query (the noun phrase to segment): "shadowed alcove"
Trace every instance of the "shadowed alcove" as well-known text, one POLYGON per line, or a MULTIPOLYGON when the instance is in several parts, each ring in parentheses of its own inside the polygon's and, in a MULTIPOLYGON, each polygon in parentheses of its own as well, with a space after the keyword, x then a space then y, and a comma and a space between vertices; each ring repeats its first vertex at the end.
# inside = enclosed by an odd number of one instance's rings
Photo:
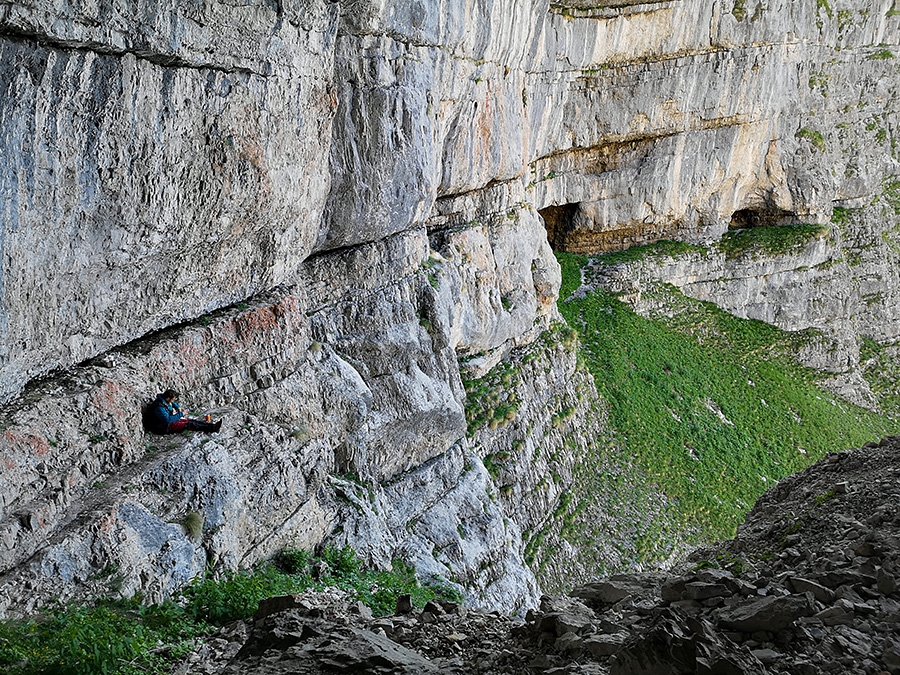
POLYGON ((796 222, 796 214, 792 212, 776 208, 745 208, 734 212, 729 225, 729 229, 744 229, 756 227, 762 227, 792 224, 796 222))
POLYGON ((548 206, 538 211, 544 221, 549 244, 554 251, 565 251, 565 241, 568 233, 572 231, 573 220, 578 209, 578 203, 548 206))

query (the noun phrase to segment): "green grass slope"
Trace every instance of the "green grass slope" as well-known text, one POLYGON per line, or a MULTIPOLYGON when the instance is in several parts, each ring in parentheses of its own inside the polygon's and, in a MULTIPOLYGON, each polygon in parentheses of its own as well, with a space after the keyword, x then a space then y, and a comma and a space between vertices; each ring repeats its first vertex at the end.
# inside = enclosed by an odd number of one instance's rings
POLYGON ((762 322, 736 318, 710 304, 691 300, 669 286, 655 290, 670 315, 644 319, 610 294, 597 289, 577 298, 566 299, 581 285, 581 269, 588 259, 582 256, 558 254, 563 270, 560 311, 580 336, 584 358, 600 392, 609 404, 610 423, 625 449, 674 502, 684 525, 698 527, 704 540, 731 536, 756 498, 779 479, 806 466, 830 452, 858 446, 897 430, 888 418, 844 402, 816 385, 817 372, 803 367, 790 357, 792 345, 809 337, 801 333, 787 333, 762 322))

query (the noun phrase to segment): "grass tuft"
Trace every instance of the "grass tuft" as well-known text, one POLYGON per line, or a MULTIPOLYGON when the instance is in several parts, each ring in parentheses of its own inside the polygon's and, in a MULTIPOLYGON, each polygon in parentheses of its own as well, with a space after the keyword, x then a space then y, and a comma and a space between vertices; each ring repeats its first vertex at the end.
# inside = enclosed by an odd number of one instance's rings
POLYGON ((189 511, 180 522, 185 533, 193 540, 199 540, 202 536, 202 532, 205 519, 203 515, 196 511, 189 511))
POLYGON ((796 132, 795 137, 798 139, 807 139, 815 148, 821 152, 825 152, 826 146, 825 139, 822 133, 807 127, 804 127, 796 132))
POLYGON ((779 255, 798 251, 810 241, 829 235, 829 227, 815 224, 796 224, 777 226, 763 226, 729 231, 723 237, 717 246, 729 259, 739 257, 748 253, 754 253, 766 255, 779 255))
POLYGON ((885 179, 883 183, 883 195, 886 201, 895 215, 900 216, 900 176, 893 175, 885 179))

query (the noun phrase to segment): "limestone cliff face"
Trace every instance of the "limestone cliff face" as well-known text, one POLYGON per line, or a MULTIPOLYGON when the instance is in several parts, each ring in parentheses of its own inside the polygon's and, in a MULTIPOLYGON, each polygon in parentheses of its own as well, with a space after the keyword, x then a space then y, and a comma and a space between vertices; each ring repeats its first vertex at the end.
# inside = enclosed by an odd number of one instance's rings
POLYGON ((898 8, 885 0, 850 5, 822 3, 624 2, 605 8, 521 0, 474 3, 293 0, 282 2, 0 2, 0 416, 0 607, 13 611, 25 595, 34 602, 112 587, 162 598, 206 567, 251 565, 291 542, 311 546, 334 532, 381 563, 402 552, 422 570, 468 586, 484 606, 523 607, 535 602, 536 583, 523 558, 555 568, 534 546, 536 533, 574 510, 566 491, 578 484, 575 467, 601 432, 602 408, 569 353, 541 340, 555 321, 560 272, 550 249, 605 251, 671 238, 710 245, 732 226, 830 221, 836 205, 850 212, 832 238, 795 257, 749 261, 687 260, 661 275, 695 295, 791 329, 826 323, 842 357, 821 364, 842 373, 859 396, 857 335, 895 343, 900 172, 896 147, 898 8), (164 386, 176 386, 194 411, 225 411, 225 430, 214 438, 154 438, 140 430, 140 404, 164 386), (512 417, 466 436, 464 380, 496 373, 498 365, 523 372, 512 417), (190 513, 203 515, 202 533, 189 536, 178 523, 190 513))

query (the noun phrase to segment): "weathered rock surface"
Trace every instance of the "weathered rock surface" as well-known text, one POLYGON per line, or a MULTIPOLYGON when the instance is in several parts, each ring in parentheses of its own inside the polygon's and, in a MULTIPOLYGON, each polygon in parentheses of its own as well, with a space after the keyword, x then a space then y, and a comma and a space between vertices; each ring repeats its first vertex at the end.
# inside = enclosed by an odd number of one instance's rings
POLYGON ((265 3, 253 3, 240 12, 226 5, 137 2, 125 10, 115 2, 79 3, 64 7, 38 2, 0 4, 0 119, 2 152, 0 238, 3 262, 0 334, 0 390, 7 399, 31 378, 59 366, 69 366, 131 340, 296 279, 297 264, 313 249, 330 182, 326 157, 336 101, 332 80, 336 7, 315 1, 280 12, 265 3))
MULTIPOLYGON (((329 535, 341 509, 334 497, 352 495, 342 474, 365 480, 378 494, 378 525, 363 527, 360 546, 374 562, 387 565, 396 554, 419 561, 423 575, 434 571, 479 591, 482 605, 530 606, 538 595, 533 575, 523 563, 520 530, 490 498, 495 489, 479 459, 467 450, 461 384, 448 321, 436 308, 445 281, 440 269, 425 266, 429 248, 424 232, 418 230, 372 244, 317 256, 300 270, 304 283, 213 315, 207 321, 171 330, 32 386, 25 397, 4 408, 0 565, 0 607, 25 611, 55 596, 65 598, 103 592, 143 593, 150 601, 166 597, 209 565, 232 568, 250 566, 292 543, 309 548, 329 535), (141 429, 140 408, 159 387, 173 385, 185 392, 183 402, 194 412, 225 416, 223 431, 212 436, 156 437, 141 429), (178 524, 193 512, 203 520, 202 532, 193 538, 178 524)), ((532 303, 530 325, 542 325, 537 302, 532 303)), ((496 278, 492 257, 481 265, 496 278)))
POLYGON ((132 339, 297 279, 298 266, 311 252, 375 241, 447 215, 441 204, 497 191, 506 203, 543 211, 553 223, 552 243, 575 250, 607 250, 667 238, 703 241, 720 237, 736 214, 824 222, 836 204, 880 215, 872 227, 892 240, 895 211, 896 68, 884 52, 900 42, 900 19, 887 3, 841 8, 774 3, 753 11, 708 0, 693 8, 677 2, 597 8, 501 0, 471 6, 440 2, 378 4, 313 0, 232 5, 135 2, 127 11, 108 1, 60 6, 33 0, 0 4, 3 165, 3 254, 0 392, 8 398, 36 375, 80 362, 132 339))

